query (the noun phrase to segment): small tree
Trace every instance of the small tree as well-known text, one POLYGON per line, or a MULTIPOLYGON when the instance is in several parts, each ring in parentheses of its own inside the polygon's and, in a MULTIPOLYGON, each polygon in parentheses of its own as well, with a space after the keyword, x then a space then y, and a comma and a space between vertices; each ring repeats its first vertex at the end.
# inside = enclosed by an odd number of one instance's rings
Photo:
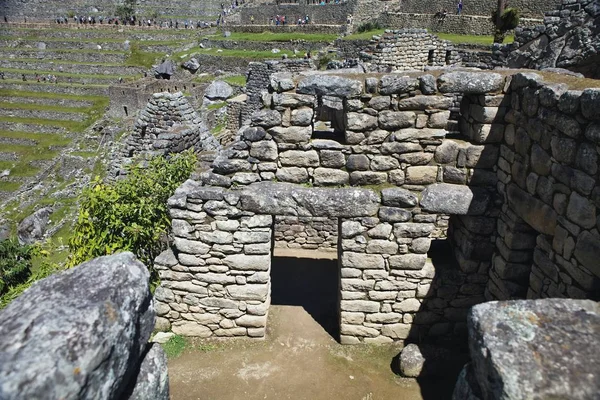
POLYGON ((507 32, 517 27, 520 20, 520 12, 515 8, 510 7, 508 8, 504 8, 504 0, 499 0, 498 9, 492 11, 491 20, 495 27, 494 38, 494 43, 503 43, 507 32))
POLYGON ((124 0, 123 4, 118 5, 115 10, 115 15, 119 17, 122 21, 126 21, 135 14, 136 2, 138 0, 124 0))
POLYGON ((161 239, 168 231, 170 223, 166 201, 174 193, 175 189, 189 177, 196 164, 197 157, 191 150, 171 157, 155 157, 146 165, 138 164, 129 169, 129 173, 124 179, 111 183, 106 183, 97 178, 82 194, 79 213, 69 244, 71 253, 68 265, 73 266, 93 258, 122 251, 131 251, 152 270, 153 259, 167 246, 161 239))
POLYGON ((28 245, 20 245, 16 239, 7 239, 0 242, 0 298, 12 287, 27 281, 31 274, 32 259, 38 249, 36 246, 28 245))

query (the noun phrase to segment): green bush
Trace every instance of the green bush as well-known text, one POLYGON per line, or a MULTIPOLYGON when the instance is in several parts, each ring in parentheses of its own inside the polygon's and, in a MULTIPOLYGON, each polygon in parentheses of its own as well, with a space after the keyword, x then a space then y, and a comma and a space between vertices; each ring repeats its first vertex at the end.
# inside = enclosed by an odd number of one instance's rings
POLYGON ((368 32, 376 30, 382 29, 382 27, 380 23, 376 21, 369 21, 362 24, 357 28, 357 32, 360 33, 368 32))
POLYGON ((11 286, 5 294, 0 296, 0 309, 5 308, 8 304, 19 296, 36 281, 43 279, 55 273, 65 269, 57 264, 52 264, 44 262, 38 269, 31 273, 27 280, 14 286, 11 286))
POLYGON ((31 274, 32 260, 37 251, 37 246, 20 245, 16 239, 8 239, 0 242, 0 296, 2 296, 13 287, 27 281, 31 274))
POLYGON ((507 32, 517 27, 520 21, 520 14, 517 8, 507 7, 509 8, 505 8, 501 15, 499 21, 497 17, 499 10, 492 10, 491 21, 495 25, 494 39, 494 43, 502 43, 504 40, 507 32))
POLYGON ((111 254, 121 251, 131 251, 151 269, 153 282, 156 282, 156 275, 152 268, 153 260, 166 246, 164 239, 170 226, 166 201, 174 192, 176 188, 186 180, 194 169, 197 159, 195 154, 190 150, 180 154, 168 157, 154 157, 147 165, 137 164, 131 167, 126 177, 113 183, 106 183, 97 178, 92 183, 82 194, 79 213, 69 243, 71 254, 67 265, 72 266, 96 257, 111 254))

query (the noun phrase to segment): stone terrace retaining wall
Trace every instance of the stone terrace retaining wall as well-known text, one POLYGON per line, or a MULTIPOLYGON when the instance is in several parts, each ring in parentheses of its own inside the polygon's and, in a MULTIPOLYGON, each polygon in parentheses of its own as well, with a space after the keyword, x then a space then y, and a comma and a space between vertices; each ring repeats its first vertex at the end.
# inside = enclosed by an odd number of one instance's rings
MULTIPOLYGON (((471 35, 492 35, 494 31, 489 15, 491 10, 481 16, 464 14, 459 16, 454 14, 454 8, 449 8, 446 17, 442 19, 434 14, 442 9, 431 7, 429 2, 427 2, 428 8, 423 14, 419 13, 410 13, 403 8, 398 12, 384 12, 380 14, 377 20, 381 25, 392 29, 415 28, 425 29, 431 32, 438 32, 471 35)), ((532 27, 540 23, 542 19, 521 18, 520 23, 520 27, 532 27)), ((492 5, 489 10, 496 6, 492 5)))
POLYGON ((346 32, 346 25, 337 25, 311 24, 303 26, 299 26, 292 24, 287 24, 284 26, 279 26, 271 25, 266 22, 259 25, 229 25, 227 29, 233 32, 261 33, 266 31, 273 32, 284 32, 288 33, 292 32, 303 33, 338 34, 346 32))
POLYGON ((352 13, 356 0, 349 0, 349 1, 337 4, 328 4, 323 6, 316 4, 308 4, 304 3, 294 4, 262 4, 256 7, 245 7, 241 8, 241 23, 245 25, 251 25, 251 17, 254 16, 254 23, 264 25, 270 25, 273 17, 277 15, 286 15, 286 25, 295 25, 299 17, 303 18, 308 14, 311 24, 324 24, 339 25, 346 24, 347 15, 352 13))

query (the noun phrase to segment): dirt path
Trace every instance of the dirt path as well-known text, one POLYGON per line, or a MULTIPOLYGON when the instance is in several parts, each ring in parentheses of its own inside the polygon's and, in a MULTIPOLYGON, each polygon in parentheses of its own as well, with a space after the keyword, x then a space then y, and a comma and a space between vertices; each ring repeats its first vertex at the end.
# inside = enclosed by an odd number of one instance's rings
POLYGON ((301 307, 297 306, 272 306, 270 310, 267 340, 255 341, 244 339, 224 341, 196 341, 179 357, 169 362, 170 387, 173 400, 211 399, 218 400, 289 399, 333 400, 339 399, 376 400, 384 399, 407 400, 422 399, 420 388, 415 381, 398 377, 391 371, 390 362, 400 349, 388 346, 341 346, 301 307))

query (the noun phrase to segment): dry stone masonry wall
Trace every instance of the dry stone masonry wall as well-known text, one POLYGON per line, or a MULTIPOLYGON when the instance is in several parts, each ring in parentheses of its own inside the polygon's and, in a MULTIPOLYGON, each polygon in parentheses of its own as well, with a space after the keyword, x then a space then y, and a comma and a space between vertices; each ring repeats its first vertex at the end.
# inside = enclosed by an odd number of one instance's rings
POLYGON ((133 131, 125 140, 110 171, 112 177, 126 174, 126 167, 137 155, 147 159, 156 155, 164 155, 172 153, 178 153, 190 148, 194 148, 198 151, 203 150, 214 150, 220 148, 219 144, 194 110, 182 92, 170 93, 164 92, 154 94, 135 122, 133 131))
POLYGON ((456 53, 453 54, 453 46, 449 41, 441 40, 435 35, 427 33, 426 29, 404 29, 400 30, 388 30, 381 36, 375 36, 365 50, 360 54, 361 59, 369 63, 367 70, 375 72, 381 72, 413 70, 423 70, 425 66, 442 66, 457 63, 456 53))
POLYGON ((183 334, 203 336, 264 336, 270 296, 270 265, 273 247, 332 249, 336 235, 340 278, 340 297, 340 340, 344 343, 383 343, 414 338, 443 339, 465 334, 468 308, 490 299, 559 296, 596 298, 600 274, 592 261, 600 246, 597 222, 597 126, 598 90, 568 91, 565 85, 544 84, 535 75, 519 74, 507 77, 498 73, 456 71, 433 75, 315 73, 310 71, 297 75, 286 72, 268 73, 268 91, 260 93, 260 110, 252 114, 248 126, 241 127, 235 140, 217 154, 210 171, 202 173, 198 182, 187 181, 169 201, 175 239, 173 247, 157 259, 163 283, 157 293, 160 326, 183 334), (460 101, 458 122, 449 119, 460 101), (439 250, 451 247, 452 256, 439 250))

